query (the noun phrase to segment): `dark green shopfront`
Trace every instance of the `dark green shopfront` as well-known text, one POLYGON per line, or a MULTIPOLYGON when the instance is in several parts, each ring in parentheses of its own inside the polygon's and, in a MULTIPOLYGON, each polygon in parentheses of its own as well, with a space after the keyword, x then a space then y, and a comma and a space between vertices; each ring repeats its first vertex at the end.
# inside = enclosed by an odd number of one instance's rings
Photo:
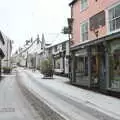
POLYGON ((97 88, 101 90, 105 90, 112 91, 120 92, 120 32, 105 36, 107 37, 105 37, 90 41, 87 42, 71 48, 71 80, 72 84, 89 87, 90 88, 97 88))

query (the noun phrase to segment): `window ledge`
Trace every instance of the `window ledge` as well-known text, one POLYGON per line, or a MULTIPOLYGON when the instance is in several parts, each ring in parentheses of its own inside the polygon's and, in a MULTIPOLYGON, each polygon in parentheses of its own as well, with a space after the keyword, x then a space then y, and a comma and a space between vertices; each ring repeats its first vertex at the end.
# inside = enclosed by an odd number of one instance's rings
POLYGON ((109 35, 115 33, 120 32, 120 29, 117 30, 109 32, 111 31, 108 31, 107 35, 109 35))

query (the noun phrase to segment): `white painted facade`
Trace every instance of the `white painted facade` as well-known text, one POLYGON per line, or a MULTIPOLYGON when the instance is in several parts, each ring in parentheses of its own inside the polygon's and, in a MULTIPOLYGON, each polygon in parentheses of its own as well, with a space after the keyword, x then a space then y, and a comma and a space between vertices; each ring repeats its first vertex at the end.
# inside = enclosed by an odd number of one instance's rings
POLYGON ((2 67, 11 67, 11 59, 12 45, 12 41, 5 35, 1 32, 4 40, 4 45, 1 45, 0 48, 2 49, 5 56, 3 60, 2 58, 2 67))

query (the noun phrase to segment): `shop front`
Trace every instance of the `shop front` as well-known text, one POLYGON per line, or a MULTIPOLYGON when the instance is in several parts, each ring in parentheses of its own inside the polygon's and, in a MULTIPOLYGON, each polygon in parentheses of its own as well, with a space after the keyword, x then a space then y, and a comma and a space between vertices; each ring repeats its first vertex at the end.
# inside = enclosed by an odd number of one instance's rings
POLYGON ((83 48, 85 49, 81 49, 73 51, 72 52, 72 64, 71 68, 72 78, 72 83, 75 84, 83 86, 87 86, 90 87, 90 74, 89 76, 90 71, 89 73, 90 67, 90 63, 89 63, 90 61, 89 60, 90 56, 89 58, 89 53, 87 48, 83 48))
POLYGON ((106 70, 106 51, 105 47, 106 47, 104 44, 104 42, 100 42, 102 43, 95 44, 91 46, 90 45, 91 51, 91 55, 90 53, 91 57, 91 60, 90 58, 91 62, 91 71, 90 69, 91 73, 91 87, 102 88, 102 89, 106 87, 106 73, 107 75, 106 70))
POLYGON ((94 87, 99 89, 104 92, 109 91, 111 91, 120 92, 120 33, 113 33, 115 34, 111 34, 102 38, 97 39, 92 41, 86 42, 88 43, 78 45, 71 48, 71 82, 72 84, 76 84, 81 86, 94 87))
POLYGON ((103 43, 104 42, 102 42, 98 44, 94 44, 86 46, 84 49, 80 49, 73 51, 72 52, 72 66, 71 64, 72 68, 71 70, 72 72, 72 77, 71 75, 72 81, 72 83, 83 86, 94 87, 99 89, 100 88, 106 88, 106 54, 105 47, 103 43))
POLYGON ((120 92, 120 39, 116 39, 118 40, 113 40, 110 42, 109 43, 109 62, 110 68, 109 83, 109 87, 111 90, 118 91, 120 92))

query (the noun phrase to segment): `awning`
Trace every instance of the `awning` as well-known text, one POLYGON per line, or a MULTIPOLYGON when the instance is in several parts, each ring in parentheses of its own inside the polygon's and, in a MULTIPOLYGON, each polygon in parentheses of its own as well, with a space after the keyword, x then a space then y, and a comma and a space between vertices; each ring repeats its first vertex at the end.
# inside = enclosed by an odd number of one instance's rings
POLYGON ((120 38, 120 32, 116 32, 118 33, 115 33, 108 35, 104 37, 98 38, 97 39, 88 41, 89 42, 82 43, 78 45, 71 47, 71 51, 78 50, 76 49, 81 49, 85 47, 98 44, 105 41, 116 39, 120 38))

